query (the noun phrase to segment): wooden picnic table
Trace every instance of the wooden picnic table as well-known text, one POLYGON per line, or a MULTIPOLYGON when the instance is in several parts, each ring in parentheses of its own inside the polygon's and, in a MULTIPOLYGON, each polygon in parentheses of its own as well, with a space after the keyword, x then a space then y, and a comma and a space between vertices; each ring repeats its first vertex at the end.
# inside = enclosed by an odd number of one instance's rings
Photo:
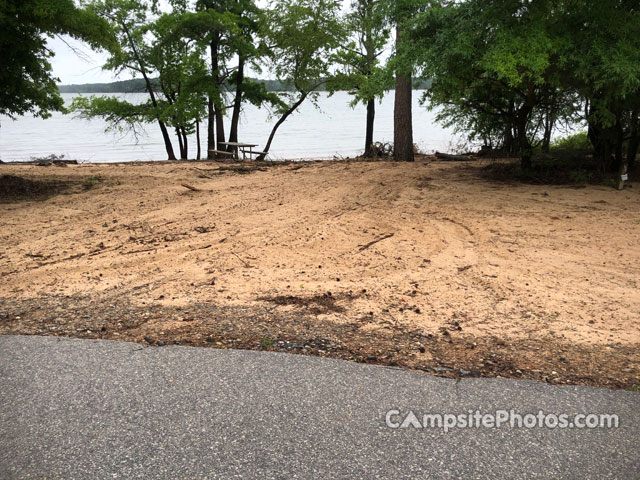
POLYGON ((220 145, 226 145, 232 147, 236 159, 239 159, 238 150, 242 148, 243 156, 245 160, 247 152, 250 157, 254 153, 252 149, 258 146, 257 144, 252 144, 236 142, 219 142, 220 145), (243 148, 248 148, 248 151, 243 148))

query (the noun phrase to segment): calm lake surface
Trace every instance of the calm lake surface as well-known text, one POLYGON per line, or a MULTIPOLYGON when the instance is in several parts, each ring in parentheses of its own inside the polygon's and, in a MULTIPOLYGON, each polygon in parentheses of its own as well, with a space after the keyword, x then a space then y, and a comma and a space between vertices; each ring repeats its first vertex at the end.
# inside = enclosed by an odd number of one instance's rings
MULTIPOLYGON (((53 154, 84 162, 107 162, 165 160, 166 154, 158 125, 147 125, 145 134, 137 140, 133 136, 105 131, 106 124, 100 120, 84 120, 57 113, 45 120, 26 116, 14 121, 5 117, 0 119, 0 159, 5 162, 24 161, 53 154)), ((349 107, 350 96, 345 92, 340 92, 330 97, 323 93, 319 100, 319 110, 308 101, 280 127, 273 142, 269 159, 296 159, 305 158, 322 159, 355 156, 363 151, 366 111, 362 104, 354 108, 349 107)), ((414 96, 414 140, 423 151, 427 152, 451 150, 458 140, 451 130, 443 128, 434 121, 435 113, 419 105, 420 91, 415 91, 414 96)), ((269 111, 248 105, 243 112, 238 141, 259 144, 263 148, 276 118, 269 117, 269 111)), ((377 106, 375 133, 375 141, 393 142, 393 92, 389 92, 377 106)), ((118 95, 132 102, 146 101, 146 93, 118 95)), ((189 158, 196 158, 195 136, 189 143, 189 158)), ((206 148, 206 124, 201 131, 203 155, 206 148)), ((66 103, 70 103, 75 94, 63 94, 66 103)), ((173 135, 174 151, 179 152, 177 140, 173 135)))

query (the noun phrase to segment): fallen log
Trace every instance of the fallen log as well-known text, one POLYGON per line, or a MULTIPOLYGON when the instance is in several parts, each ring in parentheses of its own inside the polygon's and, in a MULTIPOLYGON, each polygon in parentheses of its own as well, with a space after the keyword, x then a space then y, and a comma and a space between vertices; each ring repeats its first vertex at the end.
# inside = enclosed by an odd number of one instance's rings
POLYGON ((445 161, 474 161, 475 159, 474 157, 465 155, 454 155, 437 152, 436 151, 435 155, 437 159, 445 161))
POLYGON ((484 145, 474 156, 480 157, 503 158, 510 156, 509 152, 505 151, 501 149, 495 149, 491 147, 484 145))
POLYGON ((31 161, 23 162, 21 163, 28 164, 33 164, 37 166, 49 166, 54 165, 59 166, 76 165, 78 164, 77 160, 67 160, 57 159, 53 160, 46 158, 44 159, 40 159, 31 161))

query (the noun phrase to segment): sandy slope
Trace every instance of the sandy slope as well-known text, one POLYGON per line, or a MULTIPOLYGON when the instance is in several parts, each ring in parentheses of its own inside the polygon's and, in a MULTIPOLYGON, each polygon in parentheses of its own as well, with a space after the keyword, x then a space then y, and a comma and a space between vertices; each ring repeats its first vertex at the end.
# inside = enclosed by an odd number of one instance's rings
MULTIPOLYGON (((43 201, 23 201, 0 204, 0 254, 1 296, 13 300, 40 298, 53 295, 125 297, 137 305, 160 304, 176 308, 200 302, 251 308, 280 303, 278 311, 301 309, 296 300, 331 295, 333 308, 316 311, 318 319, 338 323, 363 319, 363 328, 375 330, 392 324, 437 335, 446 330, 480 338, 489 336, 514 340, 537 338, 613 350, 640 345, 640 188, 619 191, 595 186, 584 188, 514 185, 484 181, 478 174, 481 164, 449 164, 424 160, 415 164, 342 162, 281 165, 241 174, 217 163, 181 163, 73 166, 67 168, 1 165, 0 174, 17 174, 33 178, 48 176, 77 180, 99 176, 98 184, 87 190, 78 187, 43 201), (186 183, 201 190, 193 192, 181 185, 186 183)), ((637 356, 625 366, 636 375, 640 369, 637 356)))

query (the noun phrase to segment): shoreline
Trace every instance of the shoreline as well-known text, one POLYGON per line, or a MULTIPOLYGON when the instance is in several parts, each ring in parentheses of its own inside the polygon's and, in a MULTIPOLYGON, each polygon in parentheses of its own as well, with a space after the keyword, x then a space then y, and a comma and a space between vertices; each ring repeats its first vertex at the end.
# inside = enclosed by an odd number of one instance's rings
MULTIPOLYGON (((125 161, 121 160, 115 161, 96 162, 60 159, 56 160, 41 159, 9 162, 0 161, 0 165, 23 166, 50 166, 48 165, 38 165, 42 163, 76 165, 100 166, 115 165, 120 166, 134 164, 150 165, 169 164, 173 163, 180 164, 200 163, 229 164, 243 164, 274 165, 296 163, 330 162, 353 161, 387 161, 391 158, 383 157, 376 159, 355 156, 357 157, 350 157, 314 158, 308 157, 259 161, 247 159, 243 160, 189 159, 163 160, 137 160, 125 161)), ((417 157, 431 157, 434 155, 428 154, 421 154, 417 157)))

